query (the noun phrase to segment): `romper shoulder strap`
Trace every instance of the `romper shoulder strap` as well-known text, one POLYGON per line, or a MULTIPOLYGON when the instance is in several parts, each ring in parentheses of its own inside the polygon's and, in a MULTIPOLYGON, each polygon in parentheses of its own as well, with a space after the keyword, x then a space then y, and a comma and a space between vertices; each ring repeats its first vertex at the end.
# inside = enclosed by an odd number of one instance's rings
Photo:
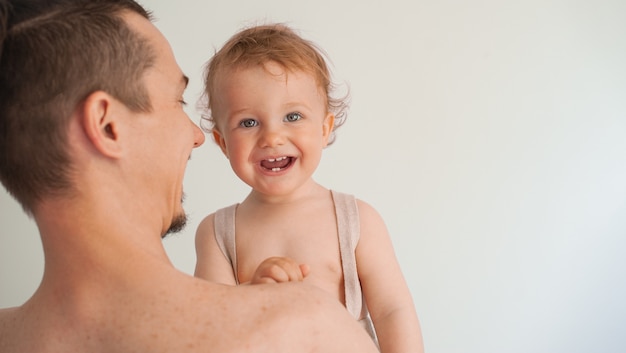
POLYGON ((334 191, 331 191, 335 205, 341 257, 344 280, 345 299, 347 311, 357 320, 360 318, 362 309, 362 295, 360 283, 357 272, 355 253, 356 247, 358 243, 360 234, 360 225, 358 211, 354 196, 334 191))
POLYGON ((234 204, 230 206, 220 209, 215 212, 214 223, 214 232, 216 240, 221 251, 231 264, 237 285, 239 282, 237 271, 237 261, 235 243, 235 215, 238 204, 234 204))
POLYGON ((335 206, 339 238, 340 250, 344 280, 344 284, 346 308, 351 315, 359 322, 378 346, 378 341, 368 309, 365 304, 356 265, 356 256, 355 251, 360 238, 360 221, 356 199, 353 195, 349 195, 333 191, 331 191, 335 206))

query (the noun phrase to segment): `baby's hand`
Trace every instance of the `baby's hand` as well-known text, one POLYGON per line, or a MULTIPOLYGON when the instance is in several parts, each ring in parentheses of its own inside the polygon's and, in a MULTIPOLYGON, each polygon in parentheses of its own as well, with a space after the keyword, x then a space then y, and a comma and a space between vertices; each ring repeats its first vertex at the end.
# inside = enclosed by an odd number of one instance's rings
POLYGON ((308 265, 299 264, 292 259, 287 257, 270 257, 261 263, 256 270, 250 283, 252 284, 275 283, 294 281, 302 281, 309 273, 310 269, 308 265))

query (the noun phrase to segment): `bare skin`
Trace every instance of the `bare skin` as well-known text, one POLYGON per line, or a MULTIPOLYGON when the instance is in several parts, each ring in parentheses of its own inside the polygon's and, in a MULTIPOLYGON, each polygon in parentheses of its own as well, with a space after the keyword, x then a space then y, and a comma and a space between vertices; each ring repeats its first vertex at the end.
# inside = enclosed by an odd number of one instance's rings
POLYGON ((182 214, 182 182, 187 161, 193 149, 204 143, 204 136, 182 111, 181 100, 186 82, 164 37, 149 21, 131 12, 123 16, 132 28, 145 36, 157 51, 157 63, 146 75, 145 80, 153 105, 152 113, 134 113, 105 92, 95 92, 75 111, 68 129, 69 148, 76 168, 73 177, 74 193, 43 200, 34 207, 34 218, 39 228, 45 255, 44 277, 36 293, 23 306, 0 310, 0 351, 4 353, 19 352, 377 352, 371 340, 335 300, 320 290, 302 283, 275 284, 235 287, 211 283, 185 274, 172 267, 160 240, 175 219, 182 214))

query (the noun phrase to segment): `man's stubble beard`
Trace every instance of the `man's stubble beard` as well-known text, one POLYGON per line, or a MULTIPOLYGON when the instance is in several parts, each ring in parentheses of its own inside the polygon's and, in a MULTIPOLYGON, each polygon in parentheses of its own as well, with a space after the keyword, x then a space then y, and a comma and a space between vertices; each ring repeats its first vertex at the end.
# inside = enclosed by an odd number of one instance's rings
MULTIPOLYGON (((183 209, 179 214, 175 215, 169 227, 166 232, 162 236, 163 239, 168 235, 177 233, 183 230, 186 226, 188 217, 183 209)), ((184 201, 185 195, 183 192, 181 199, 181 208, 184 201)))
POLYGON ((168 229, 162 237, 163 238, 170 234, 178 233, 184 229, 187 223, 187 215, 183 212, 174 217, 174 218, 171 223, 169 228, 168 229))

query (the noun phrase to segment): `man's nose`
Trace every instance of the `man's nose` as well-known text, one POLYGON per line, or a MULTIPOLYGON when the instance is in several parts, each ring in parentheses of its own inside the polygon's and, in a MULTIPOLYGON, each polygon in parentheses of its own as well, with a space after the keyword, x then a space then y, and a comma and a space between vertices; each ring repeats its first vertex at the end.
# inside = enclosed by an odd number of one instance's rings
POLYGON ((200 128, 196 125, 192 123, 193 125, 194 149, 195 148, 201 146, 205 141, 205 135, 200 128))

